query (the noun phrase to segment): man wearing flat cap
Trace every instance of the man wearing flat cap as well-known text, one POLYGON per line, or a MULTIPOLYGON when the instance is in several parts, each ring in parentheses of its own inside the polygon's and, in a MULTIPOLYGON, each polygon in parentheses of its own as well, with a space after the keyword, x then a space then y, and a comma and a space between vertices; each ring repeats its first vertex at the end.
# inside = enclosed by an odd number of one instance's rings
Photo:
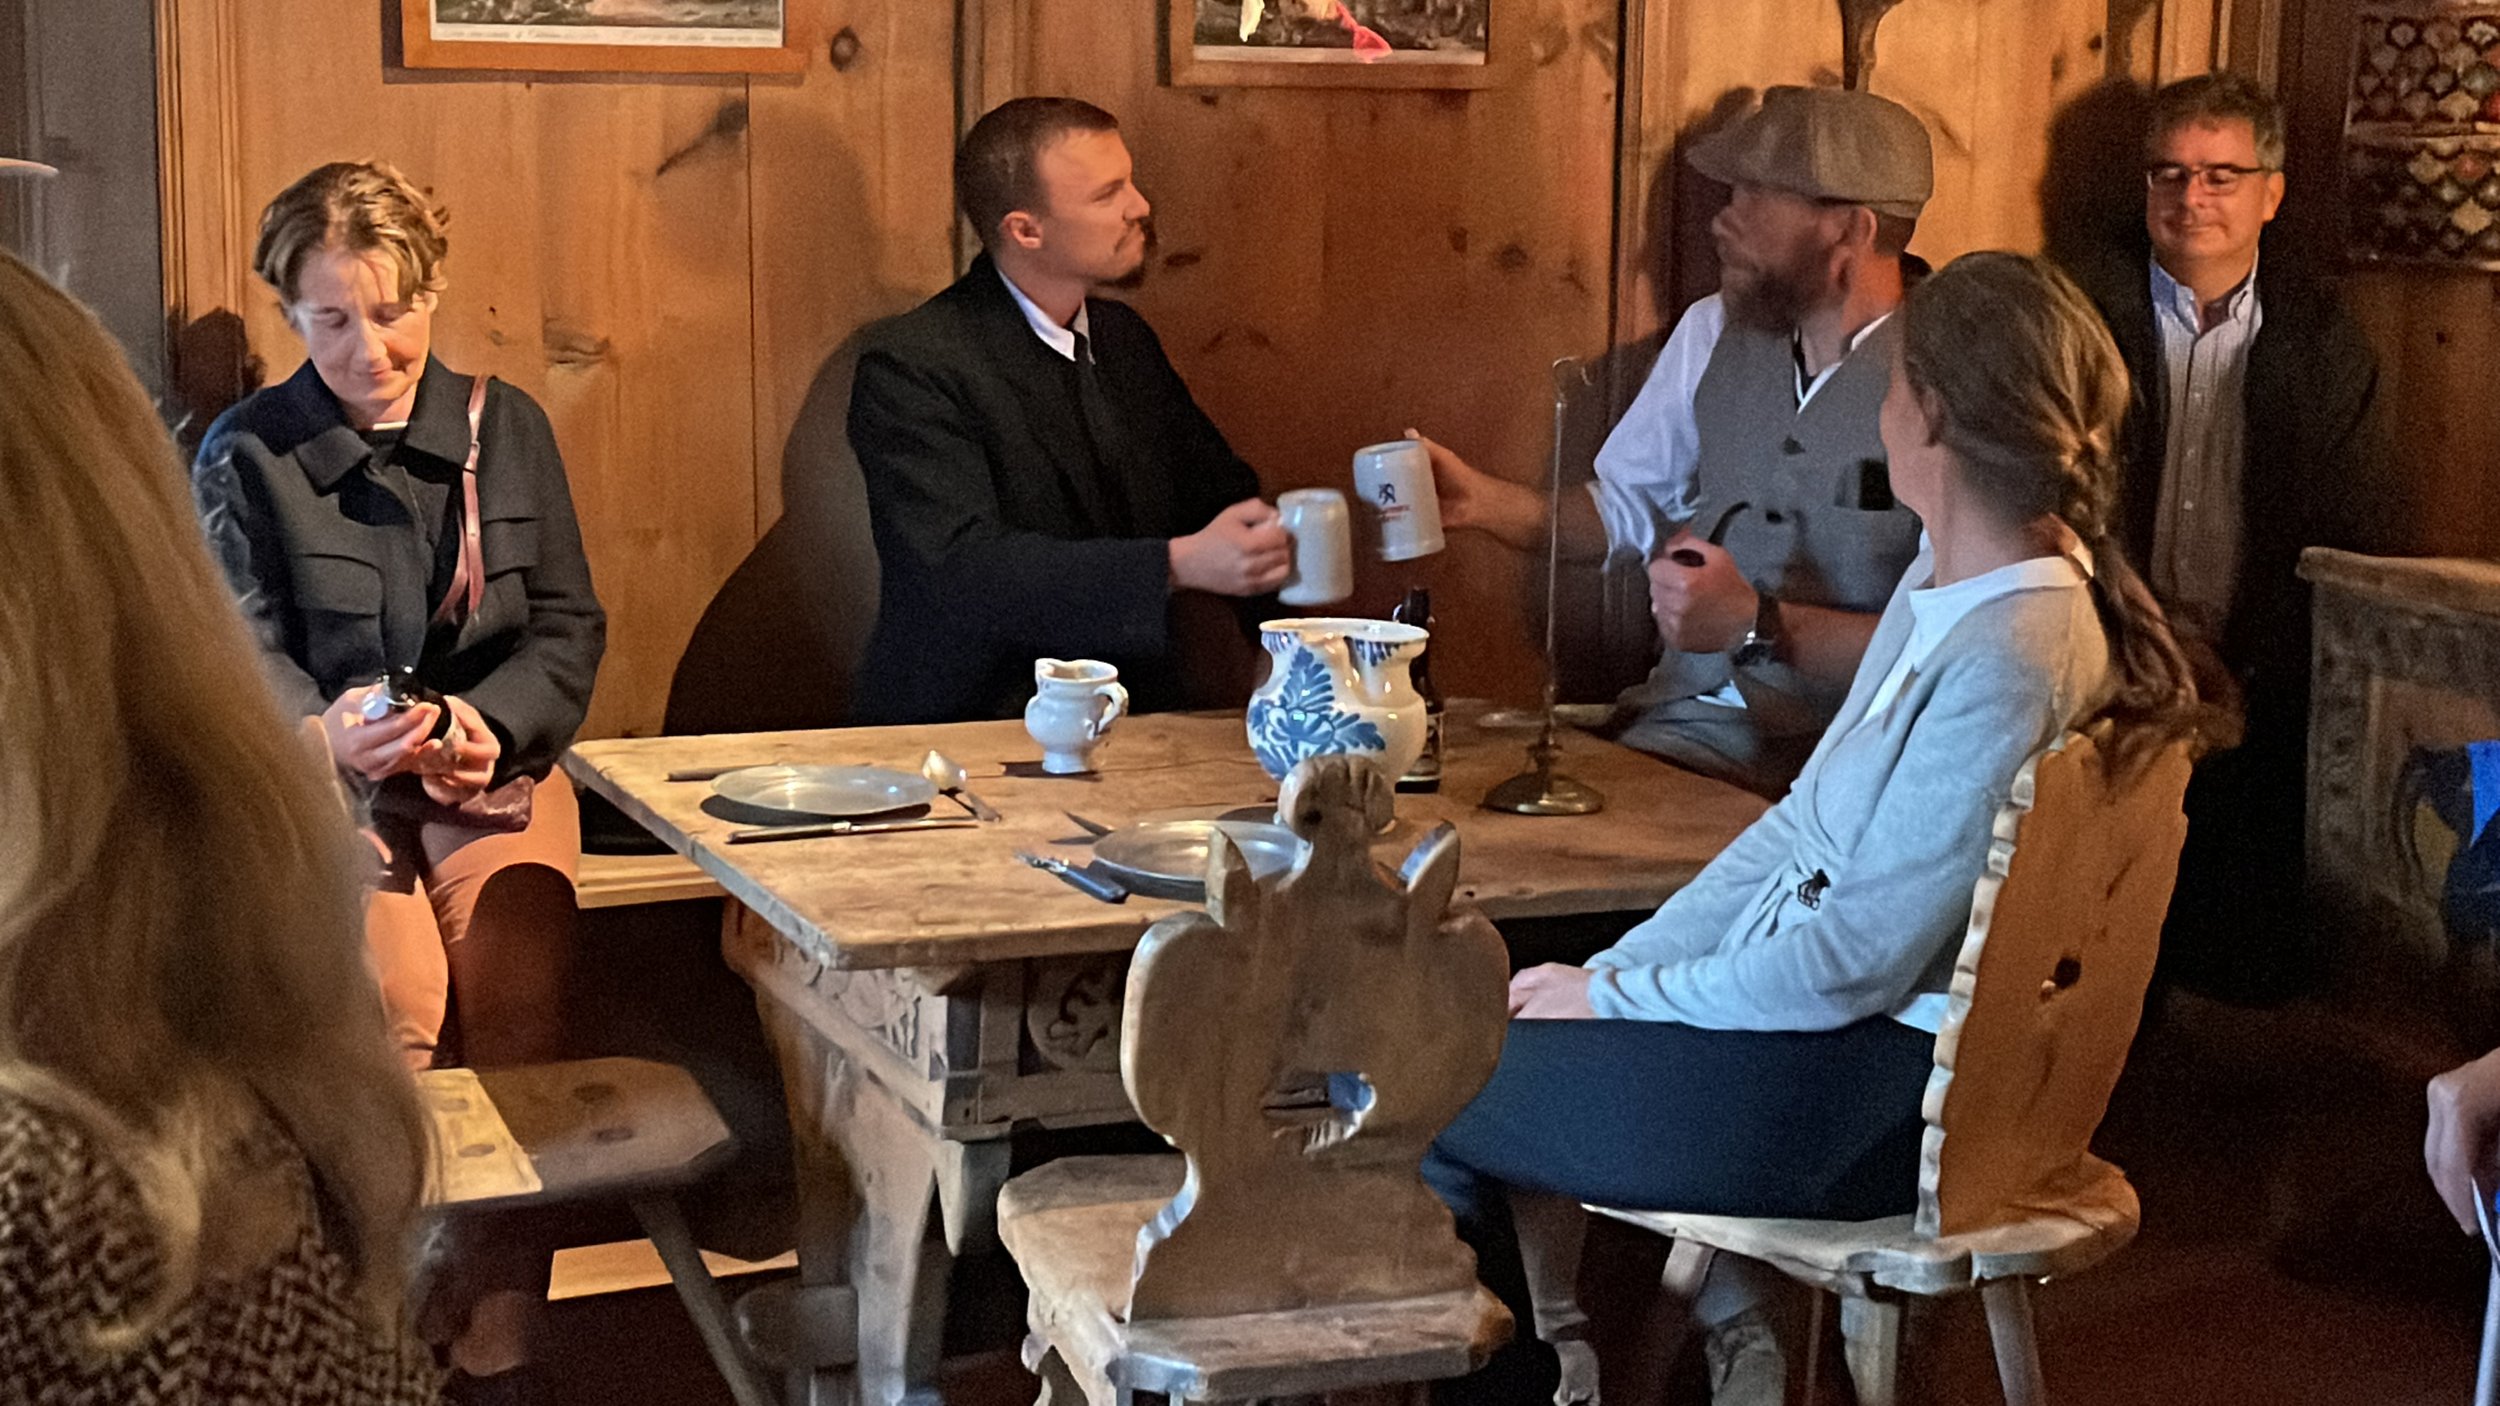
MULTIPOLYGON (((1892 498, 1878 421, 1889 378, 1914 224, 1933 188, 1929 135, 1909 111, 1873 94, 1824 88, 1772 87, 1754 112, 1695 144, 1688 158, 1697 171, 1732 188, 1731 202, 1711 223, 1722 287, 1685 312, 1632 405, 1600 451, 1590 495, 1565 500, 1562 537, 1578 555, 1635 554, 1646 561, 1663 653, 1650 678, 1619 700, 1620 741, 1770 796, 1783 793, 1840 705, 1878 615, 1916 552, 1920 524, 1892 498)), ((1524 550, 1544 541, 1545 494, 1473 468, 1438 444, 1431 444, 1445 525, 1481 529, 1524 550)))

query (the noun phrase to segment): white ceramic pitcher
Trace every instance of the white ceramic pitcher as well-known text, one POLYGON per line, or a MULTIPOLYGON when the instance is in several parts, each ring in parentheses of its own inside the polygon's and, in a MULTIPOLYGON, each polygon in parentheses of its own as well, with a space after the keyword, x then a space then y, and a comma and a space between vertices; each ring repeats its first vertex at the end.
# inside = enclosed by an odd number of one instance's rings
POLYGON ((1100 661, 1041 658, 1034 663, 1037 692, 1024 708, 1027 731, 1044 749, 1043 769, 1050 774, 1080 774, 1091 770, 1091 751, 1127 709, 1128 695, 1114 666, 1100 661))
POLYGON ((1416 626, 1374 619, 1316 617, 1272 620, 1262 624, 1262 641, 1272 658, 1269 677, 1252 696, 1245 719, 1250 746, 1270 775, 1281 780, 1299 762, 1313 755, 1340 753, 1364 756, 1381 767, 1393 781, 1412 766, 1425 744, 1426 705, 1410 679, 1410 663, 1424 649, 1428 632, 1416 626))

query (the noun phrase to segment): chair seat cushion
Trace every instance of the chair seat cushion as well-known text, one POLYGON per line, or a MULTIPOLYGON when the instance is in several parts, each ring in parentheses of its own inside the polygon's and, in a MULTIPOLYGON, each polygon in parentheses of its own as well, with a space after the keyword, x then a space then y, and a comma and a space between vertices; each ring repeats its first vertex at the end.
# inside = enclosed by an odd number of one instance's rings
POLYGON ((2089 1157, 2071 1188, 2004 1209, 2003 1218, 1975 1232, 1932 1238, 1917 1235, 1912 1214, 1863 1222, 1742 1218, 1590 1207, 1592 1211, 1671 1237, 1769 1262, 1794 1278, 1845 1295, 1865 1297, 1871 1286, 1929 1296, 1963 1292, 1989 1280, 2080 1272, 2132 1240, 2140 1220, 2137 1196, 2117 1167, 2089 1157))
POLYGON ((1182 1157, 1065 1157, 1009 1181, 998 1200, 999 1233, 1029 1287, 1033 1330, 1064 1357, 1080 1379, 1097 1375, 1125 1388, 1166 1393, 1176 1399, 1221 1400, 1313 1394, 1359 1386, 1456 1376, 1474 1369, 1511 1334, 1510 1315, 1483 1287, 1423 1297, 1191 1319, 1124 1322, 1137 1269, 1140 1233, 1180 1188, 1185 1170, 1182 1157))

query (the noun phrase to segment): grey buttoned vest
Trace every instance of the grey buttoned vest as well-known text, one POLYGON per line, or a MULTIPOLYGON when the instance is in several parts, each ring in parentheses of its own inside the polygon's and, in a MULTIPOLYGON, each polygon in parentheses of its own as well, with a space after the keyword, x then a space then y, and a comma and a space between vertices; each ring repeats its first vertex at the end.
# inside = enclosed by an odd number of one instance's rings
MULTIPOLYGON (((1730 321, 1719 339, 1693 397, 1699 444, 1695 531, 1707 531, 1738 502, 1748 505, 1730 517, 1722 542, 1749 581, 1781 602, 1881 612, 1916 552, 1920 522, 1891 498, 1879 423, 1898 338, 1898 319, 1887 319, 1853 349, 1801 411, 1796 404, 1796 369, 1790 336, 1730 321)), ((1744 711, 1691 702, 1738 677, 1727 654, 1666 653, 1651 676, 1624 701, 1647 714, 1623 739, 1641 746, 1637 732, 1676 727, 1679 716, 1704 719, 1722 733, 1740 717, 1755 740, 1819 737, 1847 695, 1847 681, 1823 685, 1806 679, 1784 663, 1765 662, 1740 671, 1744 711)))

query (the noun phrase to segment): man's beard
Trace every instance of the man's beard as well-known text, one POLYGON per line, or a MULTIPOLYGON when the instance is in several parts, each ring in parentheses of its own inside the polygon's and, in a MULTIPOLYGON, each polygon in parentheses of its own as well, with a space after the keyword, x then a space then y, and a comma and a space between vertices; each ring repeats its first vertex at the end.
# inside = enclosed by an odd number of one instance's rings
POLYGON ((1729 266, 1723 262, 1721 294, 1730 317, 1761 330, 1785 333, 1794 329, 1823 296, 1826 282, 1819 267, 1823 252, 1810 250, 1776 265, 1729 266))
POLYGON ((1118 291, 1133 291, 1143 286, 1147 278, 1153 255, 1157 247, 1157 238, 1154 222, 1150 218, 1140 223, 1142 237, 1140 250, 1136 264, 1126 273, 1103 282, 1101 286, 1118 291))

